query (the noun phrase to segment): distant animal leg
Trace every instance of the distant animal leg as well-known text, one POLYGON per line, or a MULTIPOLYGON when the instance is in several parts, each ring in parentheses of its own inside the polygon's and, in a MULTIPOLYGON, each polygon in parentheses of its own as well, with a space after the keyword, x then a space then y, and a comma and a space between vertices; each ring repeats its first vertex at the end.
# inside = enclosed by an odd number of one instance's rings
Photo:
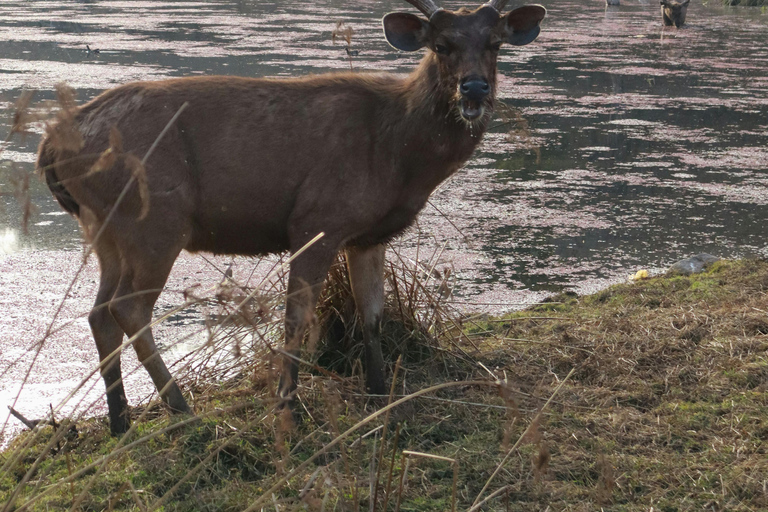
POLYGON ((662 12, 663 24, 666 26, 671 26, 674 24, 672 19, 668 16, 667 11, 664 7, 661 8, 662 12))
POLYGON ((383 394, 387 392, 385 385, 384 364, 380 339, 380 333, 384 302, 384 295, 383 272, 385 260, 385 245, 378 245, 372 247, 362 248, 351 247, 346 249, 347 261, 351 285, 357 309, 362 319, 365 350, 366 381, 369 392, 373 394, 383 394))
POLYGON ((190 409, 180 390, 159 354, 149 325, 152 318, 153 307, 166 281, 178 252, 168 255, 157 254, 153 251, 132 251, 130 261, 124 258, 119 285, 114 298, 108 308, 118 323, 129 337, 137 336, 133 344, 139 360, 148 372, 162 398, 174 412, 190 413, 190 409), (153 253, 153 261, 148 261, 141 257, 149 253, 153 253))
POLYGON ((282 367, 279 386, 279 396, 292 404, 297 386, 299 369, 298 360, 300 356, 302 341, 306 332, 312 321, 318 298, 329 269, 335 255, 335 251, 329 251, 321 241, 308 249, 291 263, 290 268, 286 301, 284 353, 282 357, 282 367))
POLYGON ((88 317, 89 322, 96 344, 102 366, 100 371, 107 390, 107 400, 110 422, 110 427, 113 434, 125 433, 130 425, 127 407, 127 400, 124 389, 121 373, 120 352, 114 353, 122 343, 124 333, 109 311, 108 306, 117 289, 120 277, 120 261, 119 256, 115 248, 102 239, 99 243, 98 258, 101 272, 99 289, 94 306, 88 317))

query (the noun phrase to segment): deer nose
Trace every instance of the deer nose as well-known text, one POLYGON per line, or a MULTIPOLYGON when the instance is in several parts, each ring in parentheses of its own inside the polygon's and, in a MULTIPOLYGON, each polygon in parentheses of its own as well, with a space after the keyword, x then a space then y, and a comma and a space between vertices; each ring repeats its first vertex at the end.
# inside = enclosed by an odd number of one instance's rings
POLYGON ((459 91, 464 98, 470 101, 477 102, 482 102, 487 97, 490 92, 490 86, 486 80, 478 77, 470 77, 464 80, 463 80, 459 87, 459 91))

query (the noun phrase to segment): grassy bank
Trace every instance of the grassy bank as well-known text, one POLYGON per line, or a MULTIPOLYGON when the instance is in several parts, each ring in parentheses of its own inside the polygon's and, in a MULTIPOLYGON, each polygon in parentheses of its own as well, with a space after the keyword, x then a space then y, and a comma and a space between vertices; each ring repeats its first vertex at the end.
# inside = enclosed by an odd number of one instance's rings
MULTIPOLYGON (((23 434, 0 457, 0 504, 17 495, 7 510, 59 510, 77 503, 75 510, 371 510, 371 496, 376 495, 374 510, 451 511, 453 494, 461 511, 489 497, 480 510, 662 510, 764 510, 768 508, 768 263, 759 261, 717 263, 708 273, 692 277, 656 278, 619 285, 586 298, 564 294, 552 302, 499 318, 457 318, 420 303, 421 317, 387 326, 388 352, 404 354, 397 368, 393 398, 373 398, 363 395, 355 359, 339 357, 348 349, 325 350, 326 359, 339 375, 312 370, 303 375, 297 424, 275 411, 269 360, 250 361, 238 375, 223 380, 187 382, 199 420, 169 417, 156 405, 134 410, 136 430, 118 440, 110 436, 104 419, 78 422, 76 433, 61 425, 23 434), (443 388, 414 395, 432 385, 443 388)), ((393 311, 408 304, 407 291, 389 306, 393 311)), ((343 300, 330 309, 343 312, 343 300)))
POLYGON ((761 6, 763 7, 768 6, 768 0, 721 0, 722 4, 728 6, 761 6))

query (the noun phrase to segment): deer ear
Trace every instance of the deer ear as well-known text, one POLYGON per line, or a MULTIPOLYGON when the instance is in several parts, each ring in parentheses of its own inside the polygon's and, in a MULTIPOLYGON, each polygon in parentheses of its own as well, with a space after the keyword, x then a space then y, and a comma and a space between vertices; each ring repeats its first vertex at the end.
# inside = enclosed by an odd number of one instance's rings
POLYGON ((385 15, 382 21, 386 39, 390 45, 397 49, 404 51, 415 51, 420 49, 426 45, 426 37, 429 27, 429 23, 414 15, 407 13, 390 13, 385 15))
POLYGON ((537 5, 526 5, 513 10, 501 18, 504 24, 505 41, 510 44, 520 46, 525 45, 535 40, 540 32, 539 23, 543 20, 546 15, 546 10, 543 6, 537 5))

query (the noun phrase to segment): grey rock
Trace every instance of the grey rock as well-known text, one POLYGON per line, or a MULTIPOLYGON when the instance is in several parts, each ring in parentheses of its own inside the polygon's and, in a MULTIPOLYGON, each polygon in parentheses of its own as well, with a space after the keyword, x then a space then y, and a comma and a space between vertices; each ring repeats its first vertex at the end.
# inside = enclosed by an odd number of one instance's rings
POLYGON ((721 258, 706 253, 702 253, 679 261, 670 266, 667 272, 668 275, 689 275, 702 272, 712 265, 714 263, 721 260, 721 258))

